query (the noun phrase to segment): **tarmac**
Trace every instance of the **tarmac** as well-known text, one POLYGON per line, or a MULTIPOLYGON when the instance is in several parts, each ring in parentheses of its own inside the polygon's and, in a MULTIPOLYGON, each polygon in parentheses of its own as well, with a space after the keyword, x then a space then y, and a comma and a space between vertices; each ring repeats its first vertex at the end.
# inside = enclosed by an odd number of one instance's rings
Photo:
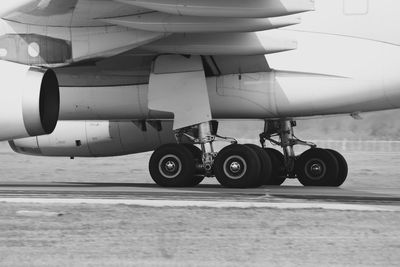
POLYGON ((2 182, 0 186, 0 202, 14 203, 81 204, 105 204, 112 205, 119 204, 156 207, 199 207, 222 208, 265 208, 288 209, 320 209, 374 211, 400 211, 400 192, 395 188, 344 188, 290 186, 266 186, 258 188, 240 189, 224 188, 218 185, 206 184, 191 188, 164 188, 153 184, 141 183, 74 183, 62 182, 34 183, 24 182, 12 183, 2 182))

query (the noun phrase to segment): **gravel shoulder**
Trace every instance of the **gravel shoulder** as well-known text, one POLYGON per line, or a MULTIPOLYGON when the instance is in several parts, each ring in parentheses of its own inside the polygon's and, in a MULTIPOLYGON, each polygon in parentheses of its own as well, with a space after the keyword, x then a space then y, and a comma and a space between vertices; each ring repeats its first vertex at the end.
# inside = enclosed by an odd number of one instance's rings
POLYGON ((21 205, 0 203, 0 266, 198 266, 299 266, 400 266, 400 241, 399 212, 370 212, 311 210, 240 209, 190 208, 150 208, 121 205, 108 206, 102 205, 21 205))

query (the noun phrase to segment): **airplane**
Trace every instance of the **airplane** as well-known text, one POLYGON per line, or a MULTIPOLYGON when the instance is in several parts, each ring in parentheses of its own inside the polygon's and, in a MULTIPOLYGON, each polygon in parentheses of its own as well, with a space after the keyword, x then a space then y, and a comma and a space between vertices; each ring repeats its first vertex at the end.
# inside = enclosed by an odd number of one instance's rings
POLYGON ((67 157, 107 157, 154 151, 149 160, 149 172, 156 184, 166 187, 191 187, 200 184, 205 177, 215 177, 222 186, 230 188, 246 188, 267 185, 281 185, 287 178, 296 178, 304 186, 341 186, 347 178, 348 168, 345 158, 337 151, 319 148, 316 144, 298 139, 292 129, 304 119, 333 115, 357 115, 361 113, 400 108, 400 37, 398 31, 400 2, 393 0, 254 0, 250 1, 236 0, 2 0, 0 11, 0 71, 2 79, 0 106, 0 140, 7 140, 15 152, 31 155, 67 157), (218 122, 224 120, 241 120, 264 120, 264 129, 255 129, 261 145, 239 144, 235 138, 218 135, 218 122), (227 145, 218 152, 214 148, 214 141, 225 141, 227 145), (294 150, 296 145, 307 146, 307 150, 297 156, 294 150), (266 146, 267 141, 275 145, 282 151, 266 146))

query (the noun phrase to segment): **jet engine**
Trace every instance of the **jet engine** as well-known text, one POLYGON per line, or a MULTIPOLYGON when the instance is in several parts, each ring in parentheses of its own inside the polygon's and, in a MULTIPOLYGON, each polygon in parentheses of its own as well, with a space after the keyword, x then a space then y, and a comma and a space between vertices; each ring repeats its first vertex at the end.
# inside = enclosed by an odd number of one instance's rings
POLYGON ((55 129, 58 119, 60 102, 58 81, 55 73, 49 69, 42 69, 4 61, 0 61, 1 84, 0 89, 0 141, 32 136, 36 136, 46 134, 50 134, 55 129))
POLYGON ((174 134, 172 130, 172 121, 70 121, 60 121, 52 134, 43 136, 31 137, 10 141, 9 143, 12 149, 17 153, 40 156, 80 157, 103 157, 124 155, 149 151, 153 150, 163 144, 176 142, 174 134))

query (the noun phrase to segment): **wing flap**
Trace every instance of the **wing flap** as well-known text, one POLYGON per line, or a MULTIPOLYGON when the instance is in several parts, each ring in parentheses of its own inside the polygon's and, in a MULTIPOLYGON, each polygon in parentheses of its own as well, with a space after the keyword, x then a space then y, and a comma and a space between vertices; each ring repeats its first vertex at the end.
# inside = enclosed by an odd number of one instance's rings
MULTIPOLYGON (((249 1, 237 0, 24 0, 20 1, 10 0, 2 0, 6 2, 17 2, 21 5, 14 5, 6 14, 6 22, 11 30, 4 37, 12 40, 15 34, 24 36, 26 47, 38 46, 39 56, 32 59, 28 49, 17 51, 15 56, 17 60, 22 52, 27 59, 26 62, 34 64, 41 58, 40 64, 69 64, 84 60, 91 60, 110 57, 130 51, 158 55, 162 53, 211 57, 216 64, 209 64, 210 68, 220 68, 220 74, 234 73, 243 70, 265 71, 265 63, 252 64, 249 58, 263 59, 263 55, 296 49, 297 45, 296 41, 286 34, 276 36, 277 28, 299 23, 297 15, 292 16, 274 17, 312 10, 314 0, 253 0, 249 1), (55 57, 53 50, 46 47, 56 42, 50 40, 63 41, 68 47, 70 54, 67 61, 62 57, 55 57)), ((3 50, 14 51, 7 42, 3 50)))
POLYGON ((300 18, 297 16, 289 16, 273 18, 232 18, 210 17, 179 16, 159 12, 151 12, 151 13, 113 18, 100 19, 101 21, 116 25, 137 29, 149 31, 169 33, 194 33, 217 32, 246 32, 268 30, 283 27, 300 23, 300 18))
POLYGON ((255 32, 243 33, 231 33, 209 34, 175 34, 163 39, 153 42, 142 47, 142 49, 164 53, 196 55, 262 55, 292 50, 297 48, 297 42, 292 39, 285 38, 272 32, 267 31, 260 33, 255 32))
POLYGON ((115 1, 162 12, 177 15, 215 17, 232 17, 261 18, 282 16, 309 11, 314 9, 314 0, 253 0, 249 1, 237 0, 115 0, 115 1))

